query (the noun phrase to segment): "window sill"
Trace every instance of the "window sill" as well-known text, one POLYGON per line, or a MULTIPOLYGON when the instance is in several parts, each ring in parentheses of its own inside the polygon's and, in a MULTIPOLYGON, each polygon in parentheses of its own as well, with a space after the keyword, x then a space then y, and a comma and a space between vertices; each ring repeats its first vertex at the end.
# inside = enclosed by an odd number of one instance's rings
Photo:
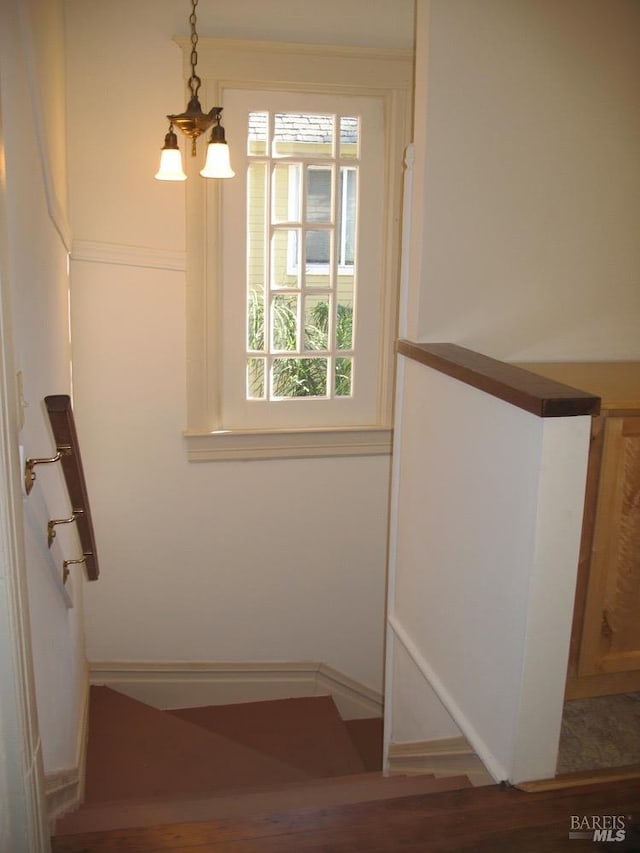
POLYGON ((185 432, 188 460, 194 462, 234 460, 250 460, 323 457, 390 455, 392 443, 392 429, 388 427, 353 427, 349 428, 288 430, 221 430, 208 433, 185 432))

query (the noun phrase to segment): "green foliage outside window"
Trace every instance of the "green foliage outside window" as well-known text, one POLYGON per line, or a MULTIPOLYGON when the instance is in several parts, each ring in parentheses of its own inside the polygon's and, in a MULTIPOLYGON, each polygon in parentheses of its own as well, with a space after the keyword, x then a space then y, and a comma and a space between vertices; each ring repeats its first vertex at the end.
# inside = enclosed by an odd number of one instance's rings
MULTIPOLYGON (((272 333, 282 357, 274 357, 272 397, 327 397, 327 373, 328 359, 325 355, 311 356, 312 351, 327 352, 329 339, 329 300, 318 301, 312 308, 306 318, 304 329, 304 343, 305 357, 287 356, 287 352, 296 352, 298 347, 297 330, 296 297, 274 299, 272 303, 273 322, 272 333)), ((334 393, 338 398, 351 396, 351 379, 352 357, 339 357, 340 352, 351 351, 353 344, 353 308, 349 305, 337 304, 335 337, 337 357, 334 361, 335 387, 334 393)), ((251 292, 248 316, 248 349, 255 352, 265 351, 264 313, 264 302, 257 292, 251 292)), ((262 393, 255 393, 256 397, 263 397, 262 393)))

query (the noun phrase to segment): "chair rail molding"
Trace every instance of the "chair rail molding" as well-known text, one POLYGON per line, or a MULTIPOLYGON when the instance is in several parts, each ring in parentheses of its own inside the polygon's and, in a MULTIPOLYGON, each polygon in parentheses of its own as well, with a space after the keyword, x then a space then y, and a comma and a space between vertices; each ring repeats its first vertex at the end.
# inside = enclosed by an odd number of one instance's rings
POLYGON ((107 264, 184 272, 186 267, 186 255, 184 251, 173 250, 90 241, 74 240, 72 245, 71 254, 71 260, 93 263, 107 264))

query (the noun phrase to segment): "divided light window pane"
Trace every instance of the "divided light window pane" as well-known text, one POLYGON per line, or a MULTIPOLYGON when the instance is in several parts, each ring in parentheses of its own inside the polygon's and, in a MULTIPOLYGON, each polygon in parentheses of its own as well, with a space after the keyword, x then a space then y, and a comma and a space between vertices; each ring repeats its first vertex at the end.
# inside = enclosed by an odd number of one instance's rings
POLYGON ((333 399, 352 396, 357 366, 354 333, 356 325, 357 225, 360 124, 359 117, 293 112, 259 112, 249 112, 247 206, 247 294, 246 399, 272 401, 311 398, 333 399))

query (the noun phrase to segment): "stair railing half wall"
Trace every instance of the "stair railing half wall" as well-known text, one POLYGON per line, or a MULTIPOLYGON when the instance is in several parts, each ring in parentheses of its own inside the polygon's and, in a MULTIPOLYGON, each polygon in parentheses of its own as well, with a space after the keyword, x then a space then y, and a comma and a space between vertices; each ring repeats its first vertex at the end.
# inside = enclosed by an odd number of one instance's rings
POLYGON ((397 344, 398 358, 390 530, 385 718, 385 759, 392 743, 441 740, 463 735, 496 781, 518 782, 553 777, 556 768, 578 563, 592 416, 599 412, 600 398, 451 343, 419 343, 403 340, 397 344))
POLYGON ((72 508, 71 516, 67 519, 54 519, 49 521, 48 530, 48 543, 50 547, 55 534, 54 527, 59 524, 75 522, 83 554, 76 558, 65 560, 63 567, 63 581, 67 578, 68 571, 67 567, 72 564, 84 564, 88 581, 98 580, 99 573, 96 542, 93 526, 88 495, 71 401, 69 395, 49 395, 44 400, 56 446, 56 455, 45 458, 30 458, 25 461, 25 490, 29 495, 36 477, 34 467, 39 464, 60 462, 72 508))

